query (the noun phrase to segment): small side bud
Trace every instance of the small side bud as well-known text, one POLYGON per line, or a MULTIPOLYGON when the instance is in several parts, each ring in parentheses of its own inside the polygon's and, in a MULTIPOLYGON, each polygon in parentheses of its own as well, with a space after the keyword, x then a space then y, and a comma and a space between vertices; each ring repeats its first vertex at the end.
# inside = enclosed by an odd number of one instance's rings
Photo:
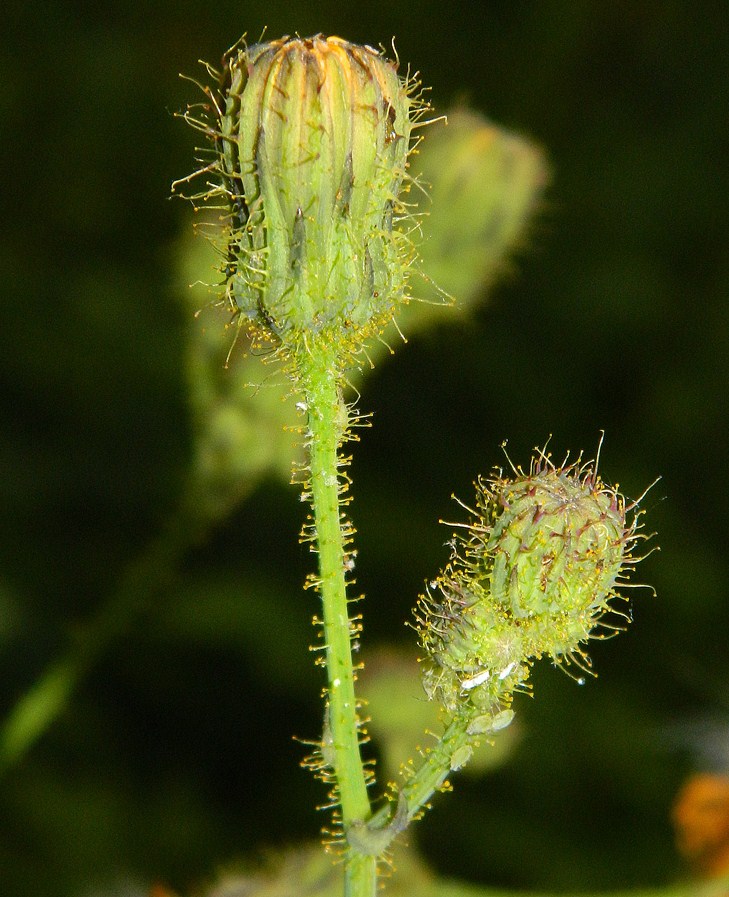
POLYGON ((558 663, 573 662, 586 672, 591 664, 581 645, 594 635, 615 596, 620 579, 636 562, 630 551, 637 537, 637 516, 617 491, 603 483, 592 463, 556 467, 543 452, 533 461, 528 474, 516 469, 514 478, 505 478, 500 474, 477 482, 476 506, 462 536, 456 536, 450 565, 421 598, 417 614, 421 645, 425 652, 423 674, 425 690, 431 698, 439 698, 450 713, 467 702, 493 715, 479 718, 479 727, 493 730, 511 719, 509 707, 514 689, 525 686, 533 661, 545 654, 558 663))

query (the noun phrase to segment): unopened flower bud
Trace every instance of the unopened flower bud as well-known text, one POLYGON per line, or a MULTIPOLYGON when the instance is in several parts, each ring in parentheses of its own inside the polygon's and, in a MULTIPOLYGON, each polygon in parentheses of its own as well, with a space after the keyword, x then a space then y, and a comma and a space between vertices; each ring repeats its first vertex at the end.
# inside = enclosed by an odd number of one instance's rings
MULTIPOLYGON (((544 152, 531 141, 497 126, 475 112, 458 107, 448 113, 448 120, 433 127, 413 163, 416 176, 428 189, 428 195, 418 199, 423 211, 422 240, 417 243, 421 264, 428 277, 419 288, 419 295, 438 303, 444 292, 456 298, 458 310, 465 312, 510 267, 506 262, 511 253, 528 243, 529 222, 541 203, 541 198, 550 177, 544 152)), ((438 312, 438 304, 425 307, 438 312)))
POLYGON ((341 333, 353 343, 382 329, 405 291, 410 242, 398 231, 397 218, 404 213, 397 202, 406 168, 412 122, 413 100, 409 97, 410 86, 399 79, 395 66, 373 49, 350 44, 338 37, 282 40, 236 49, 228 55, 221 97, 218 141, 222 155, 221 168, 232 217, 228 270, 228 294, 235 308, 257 329, 289 346, 300 344, 302 335, 341 333))
POLYGON ((533 622, 547 619, 577 624, 576 641, 586 637, 595 618, 603 613, 625 558, 632 530, 626 522, 624 504, 616 492, 606 487, 589 466, 583 470, 575 467, 560 468, 548 467, 512 480, 495 480, 484 489, 481 501, 497 503, 496 517, 483 544, 484 559, 489 569, 490 592, 494 601, 528 629, 533 622))
POLYGON ((624 498, 601 480, 592 464, 557 467, 542 453, 526 475, 518 470, 513 480, 498 476, 477 483, 475 516, 465 527, 466 535, 455 538, 452 562, 419 602, 418 625, 424 657, 424 685, 430 697, 438 696, 450 711, 464 698, 495 713, 510 703, 512 690, 526 681, 532 661, 545 654, 559 663, 573 661, 585 670, 590 663, 581 645, 591 637, 614 597, 621 575, 636 562, 630 552, 636 537, 636 514, 629 520, 624 498))

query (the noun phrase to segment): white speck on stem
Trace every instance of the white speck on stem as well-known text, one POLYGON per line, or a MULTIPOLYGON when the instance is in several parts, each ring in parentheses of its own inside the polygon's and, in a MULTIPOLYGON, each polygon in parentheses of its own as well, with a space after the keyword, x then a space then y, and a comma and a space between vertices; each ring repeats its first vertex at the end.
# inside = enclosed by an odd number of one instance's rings
POLYGON ((478 686, 487 681, 490 676, 490 671, 486 668, 474 676, 461 681, 461 688, 464 690, 469 690, 478 686))
POLYGON ((516 667, 516 662, 513 662, 508 665, 500 672, 499 676, 499 680, 505 679, 512 671, 516 667))

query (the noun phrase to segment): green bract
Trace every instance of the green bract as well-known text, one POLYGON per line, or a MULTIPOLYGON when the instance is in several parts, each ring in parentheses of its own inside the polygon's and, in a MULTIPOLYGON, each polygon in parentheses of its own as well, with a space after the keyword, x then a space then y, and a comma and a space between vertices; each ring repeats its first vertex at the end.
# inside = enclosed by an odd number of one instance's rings
POLYGON ((224 187, 231 209, 227 291, 233 305, 254 328, 286 345, 297 345, 310 334, 337 333, 355 341, 380 330, 406 292, 406 271, 411 253, 409 241, 396 228, 402 211, 397 203, 407 165, 413 103, 393 64, 371 48, 353 45, 337 37, 282 40, 235 49, 228 54, 219 103, 219 144, 224 187))

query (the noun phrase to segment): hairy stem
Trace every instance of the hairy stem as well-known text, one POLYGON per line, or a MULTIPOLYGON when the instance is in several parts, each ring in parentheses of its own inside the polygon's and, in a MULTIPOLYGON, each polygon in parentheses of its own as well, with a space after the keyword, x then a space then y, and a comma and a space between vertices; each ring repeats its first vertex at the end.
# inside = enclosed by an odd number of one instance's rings
POLYGON ((436 791, 442 788, 455 764, 454 758, 458 756, 458 752, 473 745, 477 740, 468 731, 468 724, 474 713, 467 711, 456 714, 439 740, 426 754, 422 764, 403 788, 402 793, 407 802, 408 817, 410 821, 425 807, 436 791))
MULTIPOLYGON (((367 780, 360 753, 359 730, 351 648, 352 623, 350 619, 346 592, 347 546, 346 524, 342 512, 342 496, 347 484, 339 474, 340 461, 338 451, 346 428, 347 410, 341 395, 339 370, 335 352, 328 346, 315 343, 298 360, 300 377, 308 412, 310 489, 313 510, 315 543, 319 561, 318 585, 322 603, 322 618, 328 686, 328 743, 344 832, 353 824, 365 822, 370 814, 367 780)), ((352 853, 346 861, 346 897, 372 897, 376 888, 376 858, 352 853)))
POLYGON ((451 772, 467 761, 471 748, 478 744, 479 738, 468 730, 475 713, 470 707, 455 714, 443 734, 432 748, 427 750, 420 765, 400 791, 400 802, 394 815, 391 804, 383 807, 370 819, 368 826, 369 830, 378 832, 378 840, 385 848, 386 844, 379 833, 386 827, 389 831, 391 841, 415 818, 427 807, 430 800, 437 791, 443 789, 451 772), (460 754, 462 760, 457 760, 460 754), (469 752, 464 756, 463 751, 469 752))

